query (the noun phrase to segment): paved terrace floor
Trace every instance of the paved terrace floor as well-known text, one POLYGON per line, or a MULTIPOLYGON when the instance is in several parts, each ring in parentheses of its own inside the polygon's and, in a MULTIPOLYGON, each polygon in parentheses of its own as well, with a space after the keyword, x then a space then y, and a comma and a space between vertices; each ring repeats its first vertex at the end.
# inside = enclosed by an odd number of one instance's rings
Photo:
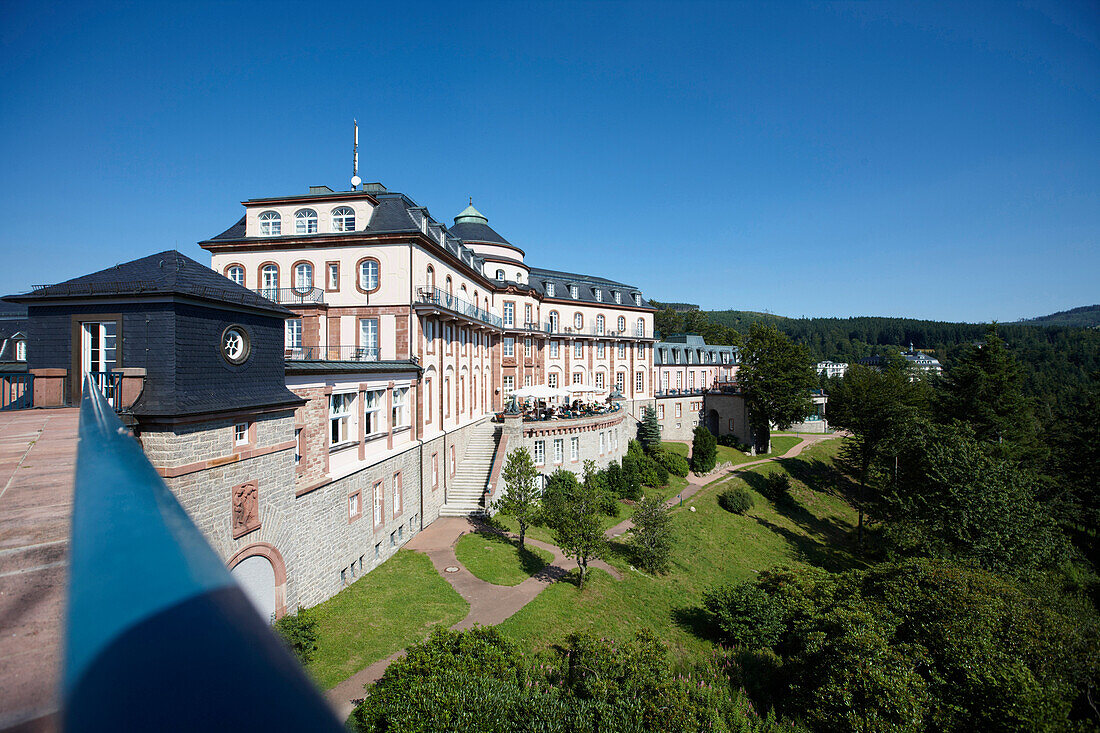
POLYGON ((61 651, 61 627, 66 585, 78 418, 77 409, 39 409, 0 413, 0 730, 54 730, 61 651))

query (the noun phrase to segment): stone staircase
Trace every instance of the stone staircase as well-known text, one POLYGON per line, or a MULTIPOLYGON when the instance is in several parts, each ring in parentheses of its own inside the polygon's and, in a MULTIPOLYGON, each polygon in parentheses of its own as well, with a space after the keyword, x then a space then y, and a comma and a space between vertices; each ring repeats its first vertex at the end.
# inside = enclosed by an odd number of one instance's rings
POLYGON ((497 445, 498 426, 490 420, 486 420, 474 428, 464 454, 457 467, 456 475, 448 482, 445 502, 440 511, 441 516, 466 516, 485 514, 485 509, 482 505, 483 496, 491 471, 497 445))

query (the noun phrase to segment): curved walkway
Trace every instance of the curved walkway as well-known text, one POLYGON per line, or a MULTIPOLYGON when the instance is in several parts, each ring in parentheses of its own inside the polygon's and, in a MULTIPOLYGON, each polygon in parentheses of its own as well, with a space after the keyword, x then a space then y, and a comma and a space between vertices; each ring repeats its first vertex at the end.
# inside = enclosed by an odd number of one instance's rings
MULTIPOLYGON (((526 543, 552 553, 553 558, 544 569, 515 586, 494 585, 476 577, 459 562, 455 553, 455 546, 460 536, 486 527, 473 518, 439 518, 404 546, 428 555, 435 568, 470 605, 467 616, 450 628, 459 630, 471 628, 475 625, 497 625, 513 615, 531 601, 551 583, 564 579, 578 565, 566 557, 559 547, 527 537, 526 543), (457 568, 456 572, 447 572, 447 568, 457 568)), ((326 697, 343 721, 348 717, 357 701, 362 699, 364 686, 378 680, 389 665, 404 653, 399 652, 370 665, 326 692, 326 697)), ((603 561, 595 560, 590 563, 590 568, 600 568, 620 580, 620 572, 603 561)))
MULTIPOLYGON (((689 471, 687 478, 688 486, 665 502, 669 506, 688 499, 710 484, 727 477, 769 462, 799 456, 804 449, 820 442, 838 437, 838 433, 831 434, 800 434, 801 441, 781 456, 775 456, 739 464, 730 468, 722 469, 720 468, 701 476, 689 471)), ((619 537, 634 527, 632 520, 628 519, 618 524, 613 526, 606 531, 606 537, 611 538, 619 537)))

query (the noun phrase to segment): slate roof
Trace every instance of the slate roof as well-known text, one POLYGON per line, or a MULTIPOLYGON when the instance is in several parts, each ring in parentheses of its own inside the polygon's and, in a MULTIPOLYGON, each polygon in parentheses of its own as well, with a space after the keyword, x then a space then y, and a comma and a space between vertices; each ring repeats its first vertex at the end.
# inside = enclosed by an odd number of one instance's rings
POLYGON ((352 361, 296 360, 287 360, 285 366, 286 375, 301 374, 328 373, 378 373, 412 371, 419 372, 423 370, 415 361, 403 360, 378 361, 374 362, 352 361))
POLYGON ((488 225, 474 222, 461 222, 450 226, 449 231, 456 237, 464 241, 481 242, 503 244, 513 246, 498 233, 488 225))
MULTIPOLYGON (((602 305, 619 305, 614 301, 613 291, 619 291, 622 296, 621 305, 634 306, 633 293, 641 293, 640 289, 631 285, 595 276, 541 268, 529 268, 529 281, 531 289, 546 297, 546 283, 554 283, 556 289, 553 298, 588 303, 598 303, 602 305), (578 296, 575 300, 569 296, 569 285, 578 285, 578 296), (601 290, 602 300, 597 302, 595 293, 601 290)), ((640 307, 653 309, 652 305, 643 297, 640 302, 640 307)))
POLYGON ((731 354, 726 365, 737 365, 739 361, 739 352, 737 346, 727 345, 707 345, 702 336, 695 334, 675 334, 665 340, 654 344, 654 366, 674 366, 697 365, 702 366, 723 365, 721 353, 731 354), (709 354, 708 361, 703 361, 702 354, 709 354))
POLYGON ((291 311, 233 282, 203 265, 174 250, 168 250, 60 283, 38 288, 29 293, 8 298, 20 303, 34 303, 38 301, 87 297, 143 296, 169 294, 184 295, 207 301, 225 303, 287 317, 293 315, 291 311))
POLYGON ((0 321, 15 319, 25 319, 27 316, 27 309, 26 305, 7 301, 0 298, 0 321))

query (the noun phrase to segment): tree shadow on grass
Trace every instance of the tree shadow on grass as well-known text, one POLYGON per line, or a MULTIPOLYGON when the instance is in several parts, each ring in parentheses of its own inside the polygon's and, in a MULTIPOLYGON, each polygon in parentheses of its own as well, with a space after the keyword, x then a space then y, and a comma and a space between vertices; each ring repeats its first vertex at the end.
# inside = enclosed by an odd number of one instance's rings
POLYGON ((705 609, 699 606, 687 606, 673 609, 670 615, 674 624, 684 631, 702 640, 712 641, 716 640, 710 616, 705 609))
MULTIPOLYGON (((831 572, 840 572, 851 569, 861 564, 844 548, 837 548, 834 543, 824 542, 778 525, 756 515, 755 521, 763 527, 784 538, 796 551, 796 556, 799 560, 831 572)), ((843 546, 848 542, 842 542, 843 546)))
POLYGON ((807 458, 797 457, 788 459, 781 459, 776 462, 795 480, 800 482, 816 492, 838 497, 852 504, 858 488, 857 484, 834 465, 817 458, 807 458))

